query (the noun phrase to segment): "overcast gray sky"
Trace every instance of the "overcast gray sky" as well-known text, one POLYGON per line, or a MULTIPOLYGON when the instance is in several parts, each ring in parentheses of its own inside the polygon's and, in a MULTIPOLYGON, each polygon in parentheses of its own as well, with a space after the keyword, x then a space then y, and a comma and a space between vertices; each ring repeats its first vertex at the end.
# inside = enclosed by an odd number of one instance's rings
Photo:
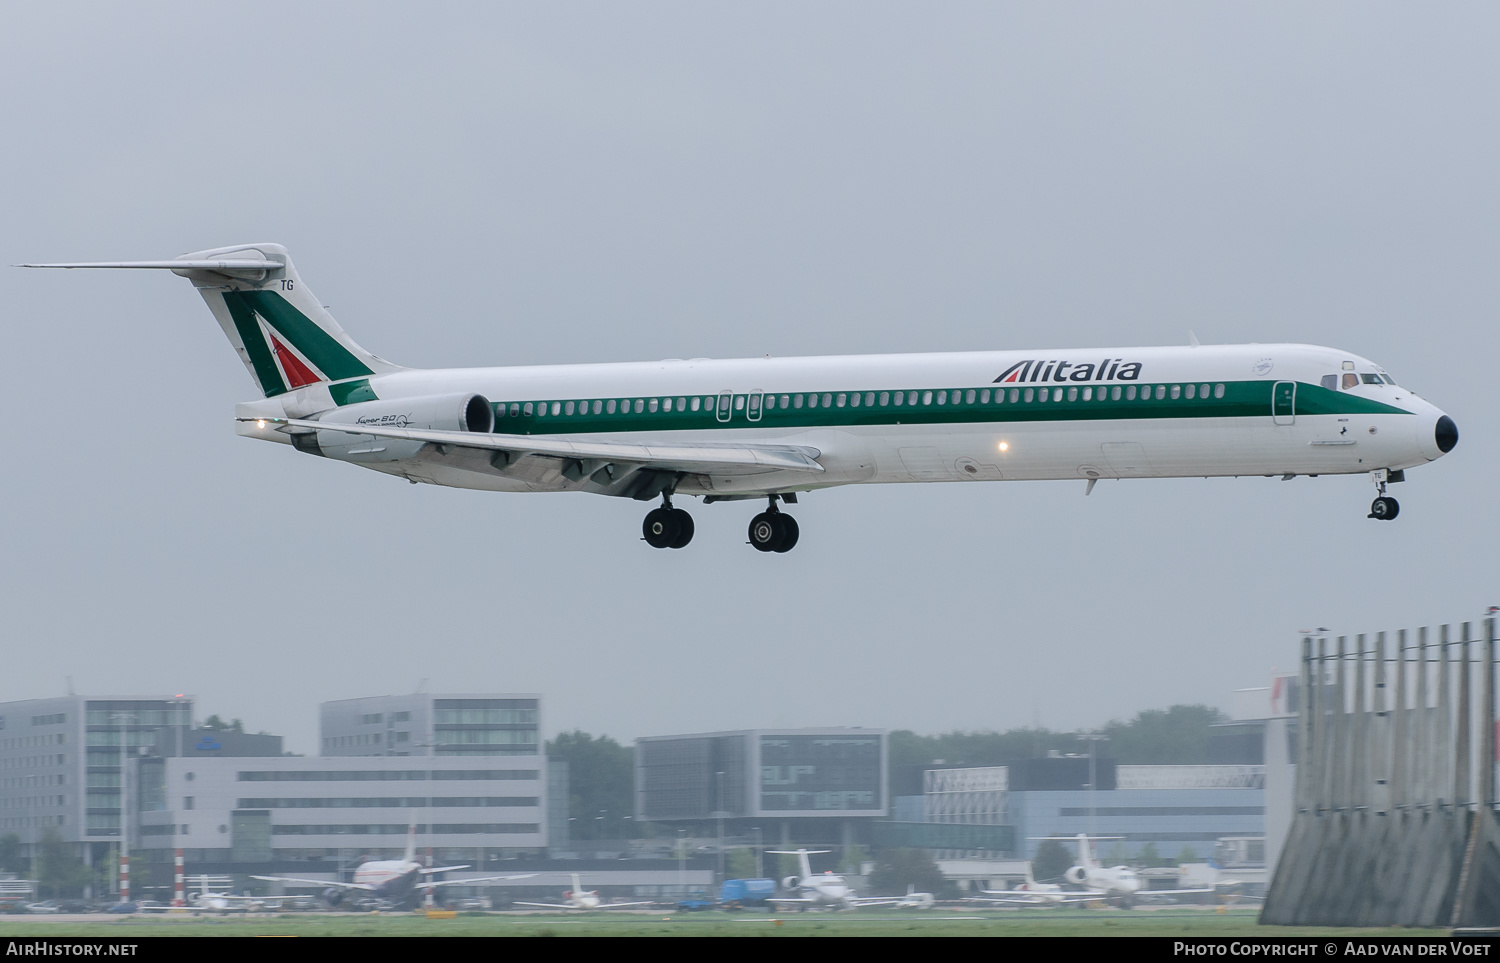
POLYGON ((6 624, 0 700, 95 692, 194 692, 201 709, 288 736, 288 749, 315 753, 318 701, 415 690, 541 692, 547 728, 638 735, 759 726, 858 725, 917 729, 1090 726, 1181 701, 1227 705, 1229 692, 1295 666, 1297 629, 1317 625, 1350 632, 1478 617, 1500 594, 1493 577, 1497 325, 1500 9, 1491 4, 1253 3, 260 4, 11 4, 0 37, 0 261, 157 258, 246 240, 286 243, 306 281, 359 342, 411 366, 1186 343, 1309 341, 1365 354, 1455 417, 1463 438, 1452 456, 1409 474, 1394 524, 1364 518, 1373 490, 1365 478, 1119 481, 1083 497, 1083 482, 864 486, 804 496, 798 550, 766 557, 743 544, 752 504, 691 505, 699 531, 689 550, 659 553, 639 541, 641 504, 583 495, 499 495, 423 487, 234 436, 233 405, 256 391, 192 287, 171 275, 0 271, 4 339, 0 601, 6 624))

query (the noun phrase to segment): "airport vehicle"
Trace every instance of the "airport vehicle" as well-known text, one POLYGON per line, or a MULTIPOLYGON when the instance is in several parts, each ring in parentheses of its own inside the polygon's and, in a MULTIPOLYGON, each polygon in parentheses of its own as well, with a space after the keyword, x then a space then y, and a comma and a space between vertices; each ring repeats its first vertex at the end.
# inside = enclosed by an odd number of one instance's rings
POLYGON ((218 248, 161 261, 30 264, 25 267, 163 269, 188 278, 202 295, 265 398, 236 406, 238 433, 426 484, 510 492, 580 491, 662 503, 643 519, 643 539, 654 548, 683 548, 694 536, 694 520, 672 497, 699 496, 706 502, 765 499, 768 505, 749 522, 748 543, 762 552, 786 552, 799 541, 799 524, 779 506, 797 503, 797 494, 849 484, 1000 480, 1082 479, 1089 494, 1099 479, 1206 476, 1368 474, 1378 492, 1367 517, 1394 520, 1400 508, 1386 486, 1456 447, 1455 420, 1405 387, 1368 359, 1336 348, 1291 344, 1000 351, 956 353, 417 370, 390 363, 357 345, 308 289, 281 244, 259 243, 218 248))
POLYGON ((645 901, 614 903, 606 903, 596 891, 583 890, 579 874, 571 873, 572 888, 563 892, 563 903, 539 903, 516 901, 512 905, 519 906, 559 910, 610 910, 654 905, 651 901, 645 901))
POLYGON ((933 893, 916 892, 914 886, 909 886, 906 894, 898 899, 893 905, 899 909, 931 909, 937 901, 933 893))
POLYGON ((761 907, 767 905, 775 895, 777 881, 770 879, 726 879, 721 887, 718 899, 712 899, 705 893, 694 893, 687 899, 679 901, 677 905, 680 910, 691 911, 714 908, 732 910, 761 907))
POLYGON ((348 896, 359 894, 390 901, 397 905, 414 906, 419 898, 433 895, 441 886, 467 886, 485 882, 531 878, 533 873, 437 880, 431 878, 441 873, 469 869, 467 865, 427 867, 416 860, 415 851, 416 826, 409 828, 406 851, 402 859, 365 861, 356 868, 352 882, 321 880, 290 877, 256 875, 251 878, 303 887, 323 887, 325 900, 332 906, 336 906, 348 896))
POLYGON ((800 875, 783 878, 782 887, 791 895, 771 898, 768 902, 797 909, 852 909, 866 906, 891 905, 899 901, 897 897, 861 898, 842 876, 829 871, 815 875, 811 869, 809 856, 831 851, 814 851, 800 848, 792 851, 765 851, 769 853, 798 856, 800 875))

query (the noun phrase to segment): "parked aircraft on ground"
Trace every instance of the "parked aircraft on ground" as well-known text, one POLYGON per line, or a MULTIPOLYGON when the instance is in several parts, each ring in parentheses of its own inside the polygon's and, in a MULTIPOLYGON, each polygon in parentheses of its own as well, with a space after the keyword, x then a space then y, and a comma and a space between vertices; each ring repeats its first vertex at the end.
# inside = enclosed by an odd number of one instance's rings
POLYGON ((229 877, 211 877, 206 874, 188 878, 186 882, 191 885, 196 881, 200 890, 189 898, 194 913, 204 911, 226 914, 232 912, 249 912, 264 909, 269 904, 278 902, 277 898, 256 897, 235 895, 228 892, 212 892, 210 886, 228 886, 232 883, 229 877))
POLYGON ((572 888, 563 893, 563 903, 539 903, 516 901, 512 905, 528 907, 561 910, 609 910, 647 906, 653 905, 651 901, 644 901, 617 903, 606 903, 597 891, 587 891, 582 888, 579 874, 571 874, 572 888))
POLYGON ((638 363, 418 370, 389 363, 356 345, 308 289, 280 244, 261 243, 218 248, 163 261, 33 264, 25 267, 166 269, 189 279, 203 296, 265 398, 237 406, 238 433, 422 483, 510 492, 576 491, 661 501, 643 520, 643 540, 657 548, 683 548, 693 538, 694 520, 672 496, 701 496, 705 502, 765 499, 768 506, 749 522, 748 542, 762 552, 788 552, 799 540, 799 524, 777 504, 796 504, 798 494, 847 484, 1075 478, 1092 490, 1099 479, 1205 476, 1367 474, 1378 491, 1368 517, 1393 520, 1400 509, 1386 487, 1453 449, 1459 436, 1453 419, 1397 382, 1374 362, 1340 349, 1297 344, 1040 350, 736 360, 693 359, 638 363))
POLYGON ((324 898, 332 905, 338 905, 346 896, 362 892, 400 904, 412 904, 419 898, 432 895, 438 888, 446 886, 467 886, 487 882, 531 878, 535 873, 503 875, 443 880, 431 879, 437 874, 471 868, 466 865, 427 867, 416 860, 415 849, 416 826, 410 826, 405 854, 402 859, 365 861, 356 868, 352 882, 256 875, 251 878, 303 887, 325 887, 324 898))
POLYGON ((784 890, 797 895, 771 898, 769 903, 801 909, 849 909, 867 906, 896 904, 900 898, 894 897, 860 898, 841 875, 826 871, 821 874, 814 874, 811 869, 809 856, 830 851, 814 851, 801 848, 793 851, 765 851, 774 854, 795 855, 799 857, 800 875, 787 877, 781 881, 784 890))

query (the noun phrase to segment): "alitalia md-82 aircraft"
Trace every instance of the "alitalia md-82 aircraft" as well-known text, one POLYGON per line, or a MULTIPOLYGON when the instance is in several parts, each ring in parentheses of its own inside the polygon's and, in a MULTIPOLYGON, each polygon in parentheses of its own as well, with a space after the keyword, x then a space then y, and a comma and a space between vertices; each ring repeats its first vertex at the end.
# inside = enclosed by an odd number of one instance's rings
POLYGON ((798 493, 854 483, 1077 479, 1126 478, 1367 473, 1378 490, 1368 517, 1392 520, 1400 509, 1385 487, 1455 448, 1455 420, 1402 386, 1374 362, 1339 349, 1296 344, 1006 351, 420 370, 389 363, 356 344, 305 286, 282 245, 266 243, 225 247, 156 261, 24 265, 28 267, 163 269, 189 279, 203 296, 264 397, 237 406, 238 433, 427 484, 508 492, 578 491, 662 502, 644 517, 643 539, 655 548, 683 548, 693 537, 693 520, 672 496, 701 496, 705 502, 764 498, 769 505, 749 522, 749 543, 762 552, 786 552, 798 542, 799 527, 777 504, 796 504, 798 493))

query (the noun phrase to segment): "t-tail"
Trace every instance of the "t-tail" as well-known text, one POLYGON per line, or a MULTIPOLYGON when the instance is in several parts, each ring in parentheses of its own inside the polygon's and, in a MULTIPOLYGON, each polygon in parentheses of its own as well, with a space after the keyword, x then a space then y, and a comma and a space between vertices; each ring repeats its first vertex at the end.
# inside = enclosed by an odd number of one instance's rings
POLYGON ((313 411, 354 400, 369 400, 367 379, 372 375, 401 369, 365 350, 349 337, 301 279, 283 246, 272 242, 231 246, 186 254, 172 260, 30 264, 26 268, 162 269, 189 279, 205 300, 264 397, 286 396, 287 410, 313 411))
POLYGON ((1079 865, 1088 868, 1097 868, 1099 865, 1093 856, 1089 838, 1086 834, 1078 834, 1077 837, 1079 852, 1079 865))

